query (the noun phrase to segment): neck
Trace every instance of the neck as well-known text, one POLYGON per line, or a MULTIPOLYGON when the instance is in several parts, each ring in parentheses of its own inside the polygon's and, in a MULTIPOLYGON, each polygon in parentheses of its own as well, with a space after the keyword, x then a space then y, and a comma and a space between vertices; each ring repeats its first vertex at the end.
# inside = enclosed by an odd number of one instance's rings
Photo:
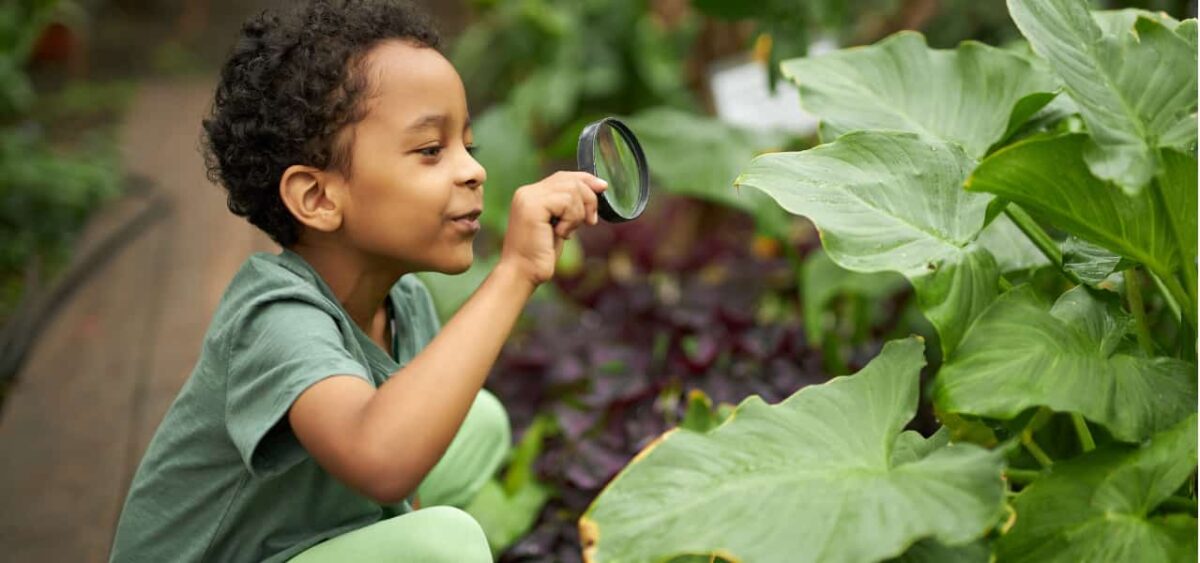
POLYGON ((327 245, 299 242, 289 249, 303 257, 325 282, 354 322, 367 334, 372 336, 381 331, 386 319, 384 302, 390 289, 405 272, 398 270, 394 264, 387 264, 358 252, 348 251, 344 248, 327 245))

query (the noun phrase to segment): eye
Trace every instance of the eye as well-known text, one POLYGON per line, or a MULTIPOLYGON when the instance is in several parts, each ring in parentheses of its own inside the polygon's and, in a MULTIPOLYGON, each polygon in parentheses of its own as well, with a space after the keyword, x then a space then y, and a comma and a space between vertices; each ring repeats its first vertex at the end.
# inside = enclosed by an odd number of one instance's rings
POLYGON ((467 151, 472 157, 476 156, 479 149, 480 148, 476 145, 472 144, 465 147, 467 151))
POLYGON ((443 147, 439 146, 433 146, 420 149, 417 152, 423 156, 430 157, 437 157, 440 153, 443 147))

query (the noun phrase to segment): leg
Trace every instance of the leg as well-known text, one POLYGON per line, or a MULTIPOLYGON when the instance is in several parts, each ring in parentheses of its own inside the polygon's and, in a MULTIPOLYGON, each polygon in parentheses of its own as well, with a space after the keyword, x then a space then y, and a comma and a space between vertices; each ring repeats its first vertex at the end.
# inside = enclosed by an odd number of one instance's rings
POLYGON ((458 509, 449 507, 431 507, 381 521, 375 524, 329 539, 310 548, 291 559, 289 563, 331 563, 347 561, 358 561, 376 563, 480 563, 493 561, 486 538, 478 523, 468 514, 458 509))
POLYGON ((443 456, 418 487, 419 499, 422 507, 442 505, 464 507, 473 499, 481 488, 496 472, 511 446, 511 430, 506 411, 497 398, 486 390, 481 390, 453 441, 443 456))

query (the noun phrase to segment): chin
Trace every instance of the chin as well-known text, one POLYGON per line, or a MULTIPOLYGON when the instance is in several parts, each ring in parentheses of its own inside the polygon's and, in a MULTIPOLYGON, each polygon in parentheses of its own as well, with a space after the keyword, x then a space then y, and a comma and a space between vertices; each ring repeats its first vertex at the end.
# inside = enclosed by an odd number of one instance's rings
POLYGON ((466 272, 472 265, 474 260, 473 252, 466 255, 466 256, 452 262, 446 264, 438 270, 442 273, 450 275, 456 275, 466 272))

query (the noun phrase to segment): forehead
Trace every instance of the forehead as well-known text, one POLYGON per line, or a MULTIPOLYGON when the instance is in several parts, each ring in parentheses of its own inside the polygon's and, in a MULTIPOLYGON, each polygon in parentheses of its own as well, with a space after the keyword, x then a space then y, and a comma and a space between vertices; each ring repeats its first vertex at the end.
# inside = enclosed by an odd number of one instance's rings
POLYGON ((367 119, 375 120, 399 128, 408 126, 413 119, 430 114, 445 114, 462 124, 467 118, 467 106, 464 86, 457 72, 449 61, 435 49, 417 46, 403 41, 388 41, 377 46, 369 52, 364 62, 369 84, 367 119))

